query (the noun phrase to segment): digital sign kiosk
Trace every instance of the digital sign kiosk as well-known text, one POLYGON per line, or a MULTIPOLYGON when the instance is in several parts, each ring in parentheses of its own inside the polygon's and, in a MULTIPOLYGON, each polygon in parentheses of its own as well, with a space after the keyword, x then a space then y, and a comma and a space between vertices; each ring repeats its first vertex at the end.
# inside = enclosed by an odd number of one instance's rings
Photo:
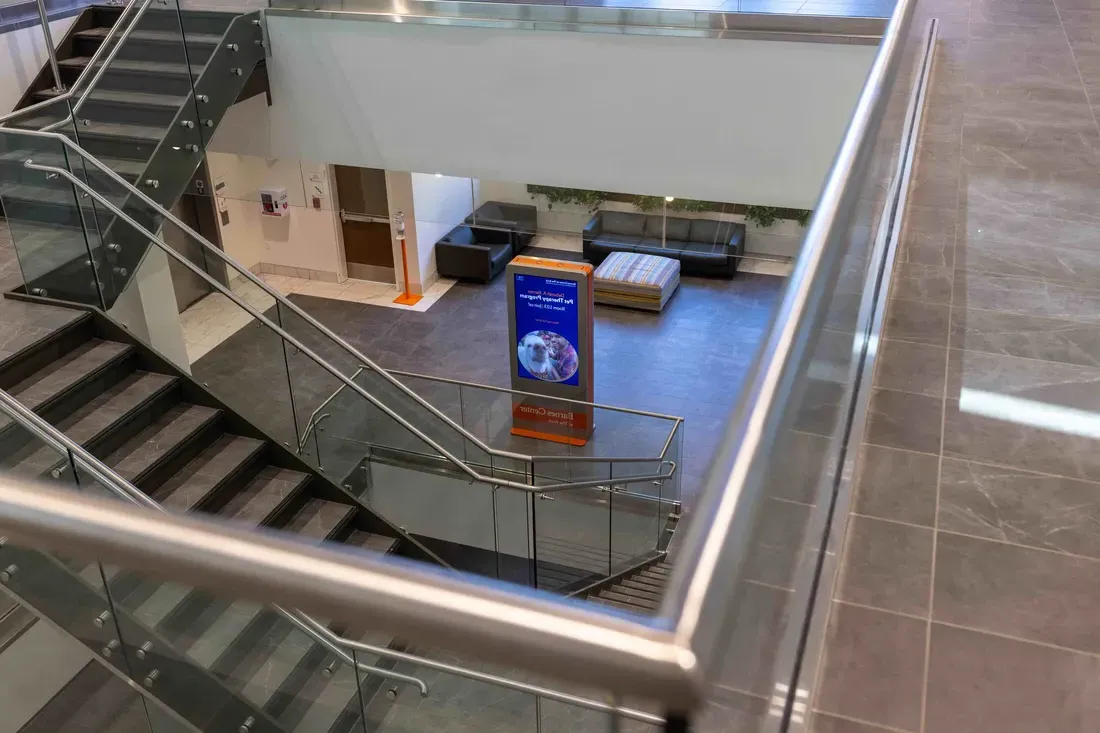
MULTIPOLYGON (((511 384, 515 390, 553 398, 573 399, 588 402, 593 400, 593 269, 589 264, 522 256, 513 259, 506 268, 510 342, 511 384)), ((583 446, 593 430, 593 412, 591 407, 528 395, 514 395, 512 408, 513 422, 511 434, 583 446)))

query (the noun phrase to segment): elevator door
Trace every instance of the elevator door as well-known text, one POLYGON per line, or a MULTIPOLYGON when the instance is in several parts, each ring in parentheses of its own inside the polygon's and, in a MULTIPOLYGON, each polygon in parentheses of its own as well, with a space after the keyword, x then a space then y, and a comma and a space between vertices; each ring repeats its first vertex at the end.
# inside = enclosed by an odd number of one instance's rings
MULTIPOLYGON (((169 267, 176 299, 178 311, 182 312, 195 302, 211 292, 212 288, 207 281, 197 275, 176 259, 169 257, 169 267)), ((190 262, 205 272, 210 272, 204 248, 174 225, 168 224, 163 228, 163 235, 166 243, 190 262)), ((200 197, 185 193, 170 212, 195 231, 203 233, 197 209, 200 197)))

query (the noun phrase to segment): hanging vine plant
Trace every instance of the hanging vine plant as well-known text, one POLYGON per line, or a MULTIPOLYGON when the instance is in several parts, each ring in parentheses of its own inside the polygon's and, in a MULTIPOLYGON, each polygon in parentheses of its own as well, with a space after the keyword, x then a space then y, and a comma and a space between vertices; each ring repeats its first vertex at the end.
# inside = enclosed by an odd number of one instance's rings
POLYGON ((710 202, 706 201, 690 199, 681 199, 677 198, 668 203, 669 210, 680 212, 700 212, 716 210, 715 205, 710 202))
POLYGON ((812 211, 807 209, 798 209, 796 212, 795 220, 800 226, 805 227, 807 226, 812 215, 812 211))
POLYGON ((527 186, 528 191, 532 196, 539 195, 545 196, 548 202, 547 209, 552 210, 554 204, 575 204, 587 208, 590 212, 594 212, 607 200, 606 192, 575 188, 566 188, 550 186, 536 185, 527 186))
POLYGON ((638 211, 646 213, 652 212, 661 208, 662 198, 658 196, 638 195, 634 195, 632 204, 638 211))
POLYGON ((746 221, 753 224, 759 228, 766 228, 771 227, 774 223, 780 219, 781 210, 779 207, 759 206, 750 205, 745 207, 745 212, 744 214, 746 221))

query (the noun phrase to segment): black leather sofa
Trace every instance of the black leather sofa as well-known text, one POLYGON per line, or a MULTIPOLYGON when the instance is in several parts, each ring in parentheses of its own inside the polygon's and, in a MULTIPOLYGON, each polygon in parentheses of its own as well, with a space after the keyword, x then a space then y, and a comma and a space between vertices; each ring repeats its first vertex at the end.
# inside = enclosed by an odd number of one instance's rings
POLYGON ((490 201, 481 206, 465 219, 464 224, 501 229, 509 229, 517 233, 516 241, 521 249, 529 245, 534 236, 537 226, 537 210, 535 205, 514 204, 490 201))
POLYGON ((744 252, 746 230, 744 224, 703 219, 691 219, 626 212, 599 211, 587 224, 582 233, 584 258, 597 265, 613 252, 632 252, 661 256, 680 260, 681 274, 722 277, 734 277, 744 252))
POLYGON ((444 277, 488 282, 498 275, 512 258, 520 253, 533 239, 536 226, 536 206, 488 202, 480 207, 461 224, 453 229, 435 244, 437 272, 444 277))

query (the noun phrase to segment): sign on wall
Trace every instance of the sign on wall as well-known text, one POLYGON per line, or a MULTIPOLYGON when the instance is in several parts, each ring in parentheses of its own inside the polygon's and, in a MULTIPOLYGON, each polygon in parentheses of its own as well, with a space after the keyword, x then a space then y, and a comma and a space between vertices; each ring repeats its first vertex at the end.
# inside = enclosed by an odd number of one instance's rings
POLYGON ((511 352, 511 381, 514 389, 535 395, 514 395, 512 434, 584 446, 593 428, 591 407, 563 400, 593 401, 593 378, 592 267, 587 264, 532 257, 517 257, 506 268, 511 352))

